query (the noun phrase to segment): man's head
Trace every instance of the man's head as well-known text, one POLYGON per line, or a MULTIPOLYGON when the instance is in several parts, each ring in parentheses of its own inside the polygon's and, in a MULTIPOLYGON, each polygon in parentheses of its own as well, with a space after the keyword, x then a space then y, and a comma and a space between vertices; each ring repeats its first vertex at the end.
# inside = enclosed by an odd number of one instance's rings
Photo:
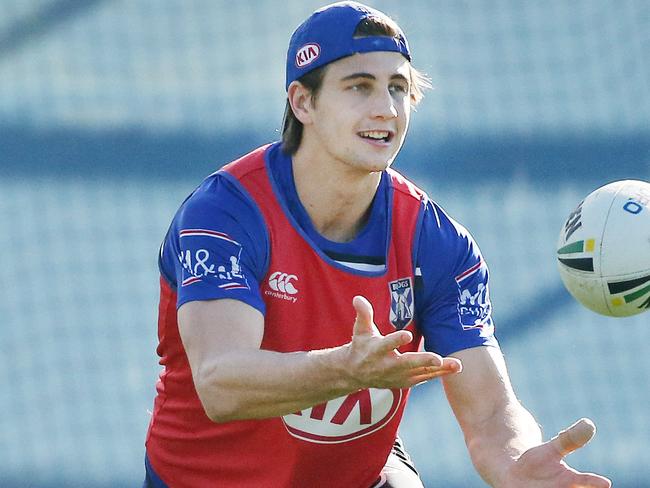
MULTIPOLYGON (((326 72, 332 63, 359 53, 371 53, 378 52, 395 53, 397 57, 401 57, 407 62, 409 83, 408 97, 412 106, 417 105, 423 95, 423 89, 429 87, 428 79, 410 65, 411 56, 407 40, 399 26, 390 18, 379 11, 358 3, 346 1, 329 5, 316 11, 298 27, 292 36, 287 54, 286 77, 286 87, 290 97, 292 93, 291 85, 298 83, 310 93, 312 102, 316 103, 326 72)), ((288 99, 282 133, 283 149, 290 154, 294 154, 300 145, 303 132, 303 124, 296 115, 288 99)))

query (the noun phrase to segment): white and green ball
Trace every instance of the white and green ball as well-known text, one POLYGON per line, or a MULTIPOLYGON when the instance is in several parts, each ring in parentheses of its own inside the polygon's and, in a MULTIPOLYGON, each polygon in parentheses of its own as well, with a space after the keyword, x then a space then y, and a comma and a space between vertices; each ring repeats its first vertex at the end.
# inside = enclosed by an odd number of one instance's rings
POLYGON ((601 187, 589 194, 569 216, 559 235, 557 250, 559 272, 564 284, 573 297, 589 309, 604 315, 618 317, 635 315, 650 309, 650 183, 636 180, 625 180, 614 182, 601 187))

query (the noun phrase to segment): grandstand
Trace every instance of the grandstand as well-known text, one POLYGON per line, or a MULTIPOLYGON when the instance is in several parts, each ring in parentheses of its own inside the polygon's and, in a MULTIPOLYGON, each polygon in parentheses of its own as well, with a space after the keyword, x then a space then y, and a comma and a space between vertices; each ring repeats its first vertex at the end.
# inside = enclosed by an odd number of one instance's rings
MULTIPOLYGON (((278 137, 284 104, 283 61, 289 36, 296 25, 321 3, 311 0, 3 0, 0 17, 0 199, 1 245, 0 350, 5 363, 0 370, 0 487, 136 487, 143 478, 144 438, 156 380, 157 250, 174 210, 200 179, 237 155, 278 137)), ((570 457, 571 465, 611 476, 617 487, 647 487, 650 428, 650 357, 647 352, 648 314, 626 319, 601 318, 576 304, 562 287, 555 265, 554 247, 562 222, 583 196, 599 185, 621 178, 650 179, 650 3, 645 0, 474 0, 470 1, 368 0, 369 4, 392 14, 406 31, 414 53, 414 64, 432 77, 434 87, 412 118, 412 132, 395 166, 419 182, 448 212, 473 231, 490 266, 497 333, 507 358, 516 391, 550 436, 582 416, 591 416, 600 430, 591 445, 570 457)), ((459 431, 438 383, 415 389, 401 433, 425 480, 430 486, 484 487, 473 470, 459 431)))

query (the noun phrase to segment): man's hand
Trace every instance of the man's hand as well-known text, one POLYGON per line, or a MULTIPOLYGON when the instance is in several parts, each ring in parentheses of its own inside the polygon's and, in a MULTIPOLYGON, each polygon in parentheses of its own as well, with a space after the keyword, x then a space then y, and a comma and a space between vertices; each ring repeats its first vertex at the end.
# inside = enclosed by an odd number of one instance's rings
POLYGON ((529 449, 520 456, 508 470, 502 488, 611 488, 611 481, 604 477, 591 473, 581 473, 570 467, 563 461, 563 457, 585 445, 595 435, 595 427, 591 420, 583 418, 547 442, 529 449))
POLYGON ((352 340, 347 349, 346 366, 349 373, 357 382, 359 388, 407 388, 434 378, 460 372, 462 368, 460 361, 454 358, 445 358, 430 352, 413 352, 401 353, 396 349, 411 342, 413 337, 409 331, 396 331, 383 336, 374 323, 372 306, 363 296, 355 296, 352 302, 357 314, 353 330, 352 340))

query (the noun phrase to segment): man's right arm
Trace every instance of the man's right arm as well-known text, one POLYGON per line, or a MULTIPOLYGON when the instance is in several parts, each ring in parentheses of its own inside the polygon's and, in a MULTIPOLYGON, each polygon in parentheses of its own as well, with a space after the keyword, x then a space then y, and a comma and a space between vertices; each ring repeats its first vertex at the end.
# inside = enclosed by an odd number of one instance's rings
POLYGON ((460 362, 451 358, 443 358, 430 352, 399 353, 396 349, 413 339, 408 331, 397 331, 382 337, 374 324, 372 307, 364 297, 355 297, 352 303, 358 315, 352 329, 352 339, 349 343, 329 349, 284 353, 260 349, 264 328, 264 319, 260 312, 242 301, 227 299, 194 301, 183 304, 178 311, 179 330, 190 365, 195 386, 206 413, 211 420, 218 422, 246 419, 275 417, 295 412, 364 388, 406 388, 431 379, 460 371, 460 362))

